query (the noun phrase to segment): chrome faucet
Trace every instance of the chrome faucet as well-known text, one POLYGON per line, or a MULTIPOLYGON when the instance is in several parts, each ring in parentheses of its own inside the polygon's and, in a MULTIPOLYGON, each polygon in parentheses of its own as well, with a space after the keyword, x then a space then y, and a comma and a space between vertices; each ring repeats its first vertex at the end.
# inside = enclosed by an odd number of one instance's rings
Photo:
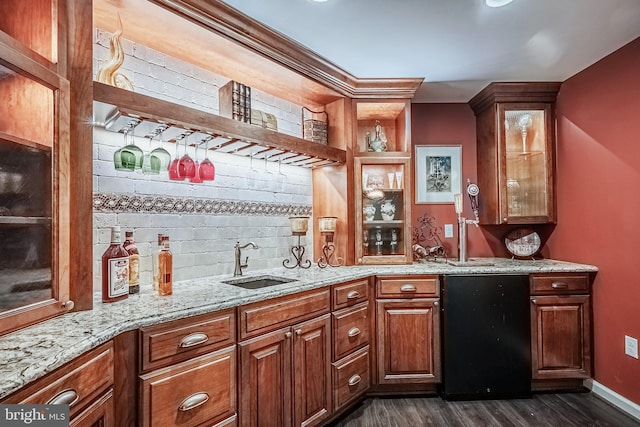
POLYGON ((467 179, 468 186, 467 187, 467 192, 471 201, 472 210, 474 211, 475 220, 466 219, 462 215, 463 209, 462 194, 454 194, 454 203, 458 217, 459 231, 459 263, 465 263, 468 261, 467 250, 467 225, 472 224, 478 227, 479 222, 478 199, 479 190, 478 186, 467 179))
POLYGON ((241 262, 241 250, 251 245, 254 249, 258 249, 258 246, 254 242, 250 242, 240 246, 240 242, 237 242, 234 247, 235 249, 235 263, 234 276, 242 276, 242 268, 248 267, 248 255, 245 259, 244 265, 241 262))

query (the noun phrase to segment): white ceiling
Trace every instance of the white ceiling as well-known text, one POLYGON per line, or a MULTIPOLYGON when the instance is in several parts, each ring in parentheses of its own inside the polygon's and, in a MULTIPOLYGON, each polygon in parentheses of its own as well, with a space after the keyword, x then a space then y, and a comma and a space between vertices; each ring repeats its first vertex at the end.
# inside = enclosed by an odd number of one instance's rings
POLYGON ((425 80, 412 102, 466 102, 491 81, 563 81, 636 38, 640 36, 640 0, 516 0, 502 8, 485 7, 482 0, 329 0, 324 3, 317 3, 310 0, 223 0, 245 14, 299 42, 358 78, 421 77, 425 80))

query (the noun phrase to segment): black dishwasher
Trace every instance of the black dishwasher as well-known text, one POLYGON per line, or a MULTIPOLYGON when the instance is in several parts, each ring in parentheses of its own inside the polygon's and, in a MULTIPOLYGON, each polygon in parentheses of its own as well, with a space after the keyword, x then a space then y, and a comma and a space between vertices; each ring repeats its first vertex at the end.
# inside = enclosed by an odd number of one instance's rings
POLYGON ((531 361, 529 291, 529 280, 527 275, 446 275, 442 283, 442 330, 443 374, 442 397, 449 400, 531 397, 531 361))

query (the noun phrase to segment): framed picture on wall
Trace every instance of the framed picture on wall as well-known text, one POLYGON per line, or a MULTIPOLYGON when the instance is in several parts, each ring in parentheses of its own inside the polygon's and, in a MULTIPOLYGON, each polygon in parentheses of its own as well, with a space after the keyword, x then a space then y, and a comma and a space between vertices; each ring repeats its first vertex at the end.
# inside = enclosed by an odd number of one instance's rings
POLYGON ((462 169, 461 164, 461 155, 462 147, 458 145, 450 146, 421 145, 415 147, 415 188, 416 192, 415 199, 416 204, 425 203, 454 203, 454 194, 458 194, 462 192, 461 181, 462 183, 461 174, 462 169))

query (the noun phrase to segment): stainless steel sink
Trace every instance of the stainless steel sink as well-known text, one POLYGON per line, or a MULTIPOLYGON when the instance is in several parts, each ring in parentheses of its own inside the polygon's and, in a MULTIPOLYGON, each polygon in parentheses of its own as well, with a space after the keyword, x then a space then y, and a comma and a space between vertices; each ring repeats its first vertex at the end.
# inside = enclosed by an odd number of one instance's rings
POLYGON ((292 282, 297 280, 291 279, 278 277, 274 276, 264 275, 254 277, 240 278, 227 280, 221 282, 223 283, 248 289, 257 289, 277 285, 292 282))

